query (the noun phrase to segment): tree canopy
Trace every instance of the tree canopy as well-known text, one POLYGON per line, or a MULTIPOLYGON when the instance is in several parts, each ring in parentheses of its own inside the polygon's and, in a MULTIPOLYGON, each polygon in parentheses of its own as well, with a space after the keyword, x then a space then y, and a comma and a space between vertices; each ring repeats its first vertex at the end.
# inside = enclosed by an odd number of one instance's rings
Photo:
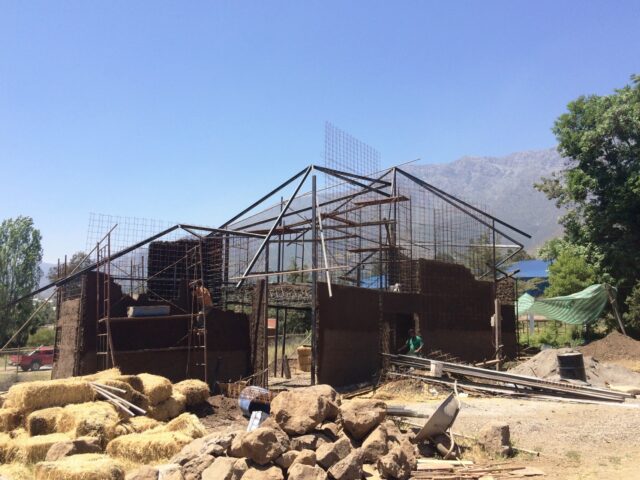
MULTIPOLYGON (((39 267, 42 258, 41 237, 40 232, 34 226, 33 220, 29 217, 20 216, 16 218, 4 220, 0 226, 0 341, 3 345, 17 329, 33 312, 34 304, 30 298, 8 308, 4 306, 33 291, 38 285, 42 273, 39 267)), ((29 333, 26 329, 17 341, 24 341, 29 333)))
MULTIPOLYGON (((544 180, 535 186, 560 206, 566 207, 569 211, 561 219, 565 234, 564 241, 583 249, 583 259, 571 259, 569 253, 556 252, 558 262, 563 261, 555 270, 559 276, 560 270, 573 271, 584 266, 583 261, 591 266, 593 272, 584 272, 582 280, 586 281, 593 274, 603 281, 617 286, 620 298, 625 299, 640 276, 640 77, 633 75, 631 84, 604 96, 582 96, 568 104, 568 110, 556 120, 553 130, 559 142, 558 151, 568 159, 566 169, 560 173, 544 180)), ((553 277, 549 280, 553 287, 553 277)))
MULTIPOLYGON (((91 265, 91 261, 87 256, 85 252, 79 251, 74 253, 71 257, 67 262, 66 275, 71 274, 78 266, 77 270, 80 270, 91 265)), ((62 271, 58 272, 58 267, 56 266, 50 268, 47 274, 47 277, 50 282, 54 282, 59 279, 65 277, 65 273, 62 265, 60 270, 62 271)))

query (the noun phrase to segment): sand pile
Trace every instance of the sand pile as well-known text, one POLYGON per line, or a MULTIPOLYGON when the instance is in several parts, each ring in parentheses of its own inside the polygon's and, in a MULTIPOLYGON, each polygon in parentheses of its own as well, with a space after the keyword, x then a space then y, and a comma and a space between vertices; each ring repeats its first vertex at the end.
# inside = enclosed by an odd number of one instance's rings
MULTIPOLYGON (((623 386, 630 386, 640 388, 640 374, 632 371, 622 366, 598 361, 596 358, 585 355, 584 360, 585 371, 588 383, 597 387, 606 387, 613 388, 623 386)), ((539 378, 561 381, 557 359, 558 354, 574 352, 576 351, 570 348, 562 348, 560 349, 550 349, 544 350, 530 359, 509 370, 510 373, 533 376, 539 378)))
POLYGON ((591 356, 601 361, 624 360, 635 360, 640 361, 640 341, 635 340, 616 331, 614 331, 605 337, 599 340, 590 343, 577 349, 586 356, 591 356))

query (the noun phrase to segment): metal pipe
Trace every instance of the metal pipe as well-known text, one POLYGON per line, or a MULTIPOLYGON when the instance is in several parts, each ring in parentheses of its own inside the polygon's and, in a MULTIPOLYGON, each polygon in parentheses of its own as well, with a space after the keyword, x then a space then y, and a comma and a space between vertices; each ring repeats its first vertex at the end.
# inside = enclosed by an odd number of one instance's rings
POLYGON ((316 183, 316 175, 312 175, 312 263, 311 284, 311 319, 312 327, 311 338, 312 342, 311 363, 311 385, 316 385, 317 352, 317 334, 316 330, 317 324, 317 240, 317 225, 316 218, 317 214, 316 183))

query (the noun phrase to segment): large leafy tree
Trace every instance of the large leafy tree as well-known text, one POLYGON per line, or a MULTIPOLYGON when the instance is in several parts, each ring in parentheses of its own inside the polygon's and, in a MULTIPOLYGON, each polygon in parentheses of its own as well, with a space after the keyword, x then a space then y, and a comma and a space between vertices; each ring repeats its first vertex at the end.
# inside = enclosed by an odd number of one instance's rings
MULTIPOLYGON (((37 287, 42 273, 39 267, 42 258, 41 237, 40 232, 34 226, 33 219, 21 216, 14 219, 4 220, 0 226, 0 342, 2 346, 33 312, 34 306, 30 298, 7 308, 5 306, 24 295, 32 291, 37 287)), ((27 328, 17 340, 17 344, 25 340, 29 332, 27 328)))
MULTIPOLYGON (((67 266, 66 273, 67 275, 71 274, 74 270, 77 271, 87 267, 92 264, 85 252, 79 251, 74 253, 71 257, 67 262, 67 266)), ((54 282, 60 279, 65 277, 65 273, 62 265, 60 273, 57 268, 59 267, 55 266, 50 268, 47 274, 47 277, 50 282, 54 282)))
POLYGON ((559 142, 558 151, 569 160, 566 169, 559 174, 544 179, 536 187, 543 192, 559 206, 568 207, 568 212, 561 220, 565 233, 565 241, 583 248, 588 262, 595 267, 599 280, 617 285, 621 301, 625 299, 640 275, 640 77, 634 75, 630 84, 610 95, 602 96, 593 95, 580 97, 568 104, 568 111, 560 116, 555 123, 553 130, 559 142))

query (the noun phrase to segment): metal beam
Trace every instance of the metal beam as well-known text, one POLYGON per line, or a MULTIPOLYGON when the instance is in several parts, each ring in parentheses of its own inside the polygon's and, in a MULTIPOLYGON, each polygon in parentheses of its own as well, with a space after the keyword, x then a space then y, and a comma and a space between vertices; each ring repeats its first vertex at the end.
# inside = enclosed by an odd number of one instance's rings
MULTIPOLYGON (((287 202, 285 206, 278 216, 276 220, 269 231, 252 259, 244 272, 243 277, 249 274, 254 265, 270 239, 293 201, 296 197, 299 191, 305 182, 313 166, 309 166, 305 171, 295 177, 296 178, 302 175, 302 178, 292 195, 287 202)), ((241 278, 236 285, 237 288, 241 287, 244 282, 244 278, 241 278)))

